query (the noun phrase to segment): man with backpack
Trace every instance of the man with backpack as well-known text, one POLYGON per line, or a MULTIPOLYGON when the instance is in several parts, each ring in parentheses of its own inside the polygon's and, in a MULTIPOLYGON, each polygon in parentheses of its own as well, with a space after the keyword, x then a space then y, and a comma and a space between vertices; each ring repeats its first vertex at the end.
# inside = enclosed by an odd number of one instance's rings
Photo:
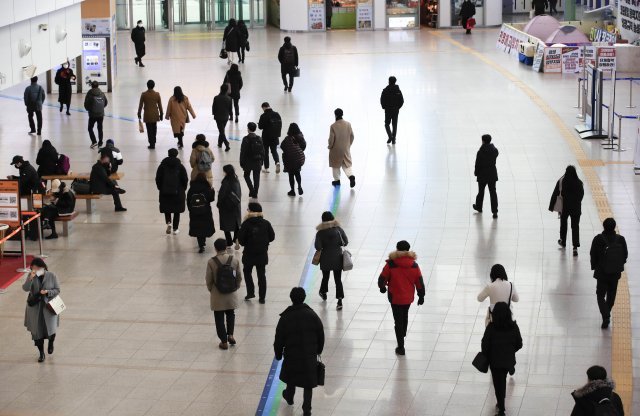
POLYGON ((298 52, 296 47, 292 45, 290 36, 286 36, 284 39, 284 44, 280 49, 278 55, 278 59, 281 65, 281 74, 285 92, 291 92, 294 82, 294 75, 298 66, 298 52), (287 74, 289 76, 289 80, 287 83, 287 74))
POLYGON ((588 383, 571 393, 575 401, 574 407, 570 415, 573 416, 624 416, 624 409, 621 399, 618 394, 614 392, 615 384, 612 380, 607 378, 607 373, 605 368, 596 365, 591 367, 587 371, 588 383))
POLYGON ((217 334, 220 340, 219 348, 226 351, 231 346, 237 345, 234 338, 235 310, 239 305, 237 290, 240 288, 242 280, 242 272, 239 260, 234 256, 227 253, 227 245, 225 239, 217 239, 214 243, 214 247, 216 251, 216 255, 209 260, 207 264, 206 275, 206 282, 207 288, 210 293, 210 305, 211 309, 214 313, 215 324, 217 334))
POLYGON ((244 177, 249 189, 249 197, 257 200, 260 181, 260 170, 262 166, 265 154, 265 149, 261 137, 255 134, 257 127, 255 123, 251 122, 247 124, 249 134, 242 139, 240 154, 240 165, 244 172, 244 177), (253 177, 253 184, 250 178, 253 177))
POLYGON ((614 218, 608 218, 603 221, 604 231, 594 237, 590 251, 591 269, 594 270, 594 277, 597 281, 597 285, 596 292, 599 309, 602 316, 602 329, 608 328, 610 321, 611 311, 614 305, 617 292, 618 282, 624 269, 628 256, 628 252, 625 238, 615 232, 616 224, 614 218))
POLYGON ((84 105, 85 110, 89 113, 88 130, 92 145, 89 148, 101 147, 103 143, 103 122, 105 111, 104 111, 108 104, 108 101, 104 93, 100 90, 98 81, 92 81, 91 86, 92 87, 85 96, 84 105), (97 123, 98 137, 98 141, 97 143, 93 128, 97 123))
POLYGON ((259 203, 251 202, 248 207, 248 213, 240 228, 238 235, 238 241, 244 247, 242 261, 243 262, 245 283, 247 288, 247 294, 244 300, 249 300, 255 297, 255 287, 252 276, 252 270, 255 266, 258 277, 259 299, 259 304, 264 304, 266 295, 267 286, 265 269, 268 262, 268 248, 270 243, 274 241, 275 237, 275 233, 270 222, 263 218, 262 207, 259 203))
POLYGON ((385 127, 388 137, 387 144, 396 144, 396 136, 399 111, 404 103, 403 95, 398 85, 396 85, 396 77, 390 76, 388 80, 388 86, 383 89, 380 100, 381 105, 385 112, 385 127), (392 126, 392 130, 390 129, 390 125, 392 126))
POLYGON ((220 86, 220 93, 216 96, 214 98, 212 105, 212 114, 216 123, 219 132, 218 141, 218 148, 221 148, 223 143, 225 146, 225 152, 230 150, 229 142, 226 137, 225 133, 225 129, 232 113, 232 100, 228 93, 229 85, 225 83, 220 86))
POLYGON ((29 134, 37 133, 37 136, 41 136, 42 124, 43 124, 42 111, 42 106, 45 99, 45 93, 43 88, 37 83, 38 76, 31 78, 31 84, 24 90, 24 103, 27 110, 30 129, 29 134), (34 115, 35 113, 37 124, 37 130, 34 121, 34 115))
POLYGON ((264 160, 264 172, 269 174, 269 151, 271 152, 276 166, 276 174, 279 174, 281 169, 277 147, 279 143, 279 137, 281 136, 282 124, 281 116, 271 108, 268 102, 264 102, 261 106, 263 113, 260 117, 258 125, 258 128, 262 130, 262 139, 265 151, 264 160))
POLYGON ((215 159, 214 155, 204 134, 197 134, 195 140, 192 145, 192 149, 189 162, 192 169, 191 174, 191 180, 195 180, 199 173, 203 173, 206 177, 211 187, 213 186, 213 180, 212 165, 215 159))

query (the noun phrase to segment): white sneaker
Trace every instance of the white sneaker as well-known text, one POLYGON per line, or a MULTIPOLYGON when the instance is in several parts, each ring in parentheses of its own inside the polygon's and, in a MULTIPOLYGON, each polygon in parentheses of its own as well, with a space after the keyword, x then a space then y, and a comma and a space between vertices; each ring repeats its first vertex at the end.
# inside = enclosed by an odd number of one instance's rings
POLYGON ((265 173, 269 173, 271 172, 267 169, 263 169, 262 172, 265 173))
POLYGON ((276 166, 276 174, 279 174, 281 170, 281 166, 280 163, 277 163, 276 166))
POLYGON ((173 235, 178 235, 180 231, 178 230, 180 229, 175 229, 177 230, 173 230, 173 235))
POLYGON ((172 227, 171 223, 167 223, 166 234, 171 234, 172 227))

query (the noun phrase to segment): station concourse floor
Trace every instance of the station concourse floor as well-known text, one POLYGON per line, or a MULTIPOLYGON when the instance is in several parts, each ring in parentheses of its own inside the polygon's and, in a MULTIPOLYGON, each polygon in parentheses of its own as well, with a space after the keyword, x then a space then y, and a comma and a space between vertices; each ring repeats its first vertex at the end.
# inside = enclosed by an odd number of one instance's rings
MULTIPOLYGON (((25 295, 16 281, 0 299, 0 415, 217 415, 255 415, 273 359, 273 337, 279 314, 289 305, 288 290, 303 283, 308 290, 307 303, 321 316, 325 327, 327 384, 314 390, 313 415, 493 415, 496 401, 489 375, 478 373, 470 364, 480 347, 487 303, 476 302, 492 264, 503 263, 521 298, 513 309, 524 338, 524 347, 517 355, 516 373, 507 383, 507 414, 523 416, 569 415, 574 402, 569 393, 586 382, 586 368, 597 363, 611 371, 613 329, 602 331, 588 255, 591 238, 601 231, 598 207, 586 181, 580 229, 582 243, 577 257, 557 246, 559 220, 547 210, 554 185, 568 164, 578 164, 576 151, 550 118, 552 112, 567 126, 575 124, 576 77, 536 74, 494 47, 498 29, 481 29, 466 37, 462 31, 343 32, 290 34, 300 53, 301 74, 290 95, 283 92, 276 55, 284 34, 272 29, 250 31, 251 50, 241 68, 244 80, 239 123, 226 127, 232 149, 228 154, 215 148, 217 133, 209 107, 228 67, 218 56, 221 34, 206 32, 147 33, 146 69, 135 67, 128 32, 118 32, 118 80, 106 111, 105 134, 122 150, 126 213, 115 213, 109 196, 97 202, 96 212, 87 216, 81 203, 70 236, 45 242, 46 262, 59 279, 68 311, 62 316, 54 355, 37 364, 37 351, 23 325, 25 295), (209 239, 206 254, 198 254, 195 239, 188 236, 188 215, 183 215, 179 236, 167 236, 154 181, 157 166, 175 144, 167 121, 160 124, 156 151, 147 150, 146 135, 137 133, 137 101, 148 79, 154 79, 165 104, 175 85, 181 85, 198 115, 187 127, 182 161, 188 165, 191 142, 197 133, 205 133, 215 152, 214 181, 218 190, 224 163, 238 166, 239 142, 249 121, 258 121, 261 102, 268 101, 283 117, 284 126, 298 122, 308 143, 302 176, 304 196, 290 198, 286 174, 262 174, 259 199, 277 234, 269 252, 267 304, 244 302, 236 312, 235 348, 219 351, 204 278, 206 263, 212 253, 213 240, 209 239), (406 357, 396 357, 393 322, 386 296, 379 293, 376 280, 389 252, 404 238, 417 253, 427 287, 425 306, 411 306, 406 357), (333 209, 348 235, 356 267, 344 275, 346 297, 344 310, 336 312, 333 282, 326 303, 319 298, 320 272, 308 267, 315 230, 323 211, 333 209), (352 151, 357 187, 333 190, 326 146, 333 110, 339 106, 356 133, 352 151), (473 172, 475 155, 483 133, 490 133, 499 151, 499 219, 492 220, 486 194, 484 214, 475 214, 471 207, 477 188, 473 172), (406 99, 400 114, 397 146, 387 147, 379 96, 390 75, 395 75, 406 99), (539 95, 535 101, 519 85, 526 84, 539 95)), ((634 154, 603 152, 597 142, 578 143, 588 159, 604 161, 595 168, 631 253, 628 265, 631 311, 637 315, 640 227, 638 223, 639 181, 628 162, 634 154)), ((72 171, 89 171, 97 156, 89 147, 81 94, 73 97, 71 117, 58 112, 54 94, 45 107, 43 137, 71 159, 72 171)), ((21 96, 24 85, 0 93, 0 174, 15 174, 8 161, 16 153, 33 162, 42 140, 30 135, 21 96)), ((302 392, 298 390, 293 408, 276 398, 259 414, 301 415, 302 392)), ((638 356, 638 322, 633 322, 634 356, 638 356)), ((636 401, 627 414, 640 414, 636 379, 636 401)), ((244 207, 248 192, 241 177, 244 207)))

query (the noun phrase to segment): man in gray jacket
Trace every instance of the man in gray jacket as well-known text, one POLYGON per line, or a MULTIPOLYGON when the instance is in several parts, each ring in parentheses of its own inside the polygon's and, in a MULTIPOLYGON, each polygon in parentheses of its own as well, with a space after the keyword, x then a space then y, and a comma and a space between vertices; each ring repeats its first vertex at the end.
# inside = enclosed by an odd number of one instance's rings
POLYGON ((24 103, 27 110, 30 129, 29 134, 37 133, 38 136, 41 136, 42 124, 42 106, 45 99, 45 93, 42 87, 37 82, 38 76, 31 78, 31 84, 24 90, 24 103), (35 113, 37 121, 37 132, 36 129, 36 125, 33 117, 35 113))
POLYGON ((85 96, 84 107, 89 114, 88 129, 92 145, 89 148, 102 147, 103 143, 103 128, 104 110, 108 104, 106 96, 100 89, 98 81, 92 81, 91 86, 92 87, 85 96), (97 143, 93 128, 97 123, 98 137, 98 141, 97 143))

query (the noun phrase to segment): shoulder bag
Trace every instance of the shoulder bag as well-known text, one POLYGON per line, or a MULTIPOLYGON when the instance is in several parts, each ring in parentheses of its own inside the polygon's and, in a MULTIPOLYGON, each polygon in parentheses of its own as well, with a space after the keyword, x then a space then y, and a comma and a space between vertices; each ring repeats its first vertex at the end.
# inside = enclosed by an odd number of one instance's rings
POLYGON ((225 43, 223 39, 221 49, 219 56, 222 59, 227 59, 228 57, 228 56, 227 52, 225 48, 225 43))
POLYGON ((477 370, 483 373, 487 373, 489 369, 489 363, 488 359, 484 353, 482 352, 478 352, 474 359, 473 358, 472 364, 477 370))
POLYGON ((553 211, 558 213, 559 215, 562 213, 563 209, 562 185, 563 180, 564 176, 559 179, 558 184, 559 182, 559 192, 558 196, 557 196, 554 204, 553 211))
POLYGON ((322 362, 321 355, 318 355, 317 360, 317 364, 316 368, 317 374, 317 384, 320 386, 324 386, 325 382, 325 377, 326 367, 324 363, 322 362))
MULTIPOLYGON (((353 262, 352 255, 350 251, 344 248, 342 250, 343 261, 343 265, 342 270, 345 271, 349 271, 353 269, 353 262)), ((345 243, 342 237, 342 233, 341 233, 339 228, 338 227, 338 232, 342 246, 343 248, 345 245, 345 243)))

